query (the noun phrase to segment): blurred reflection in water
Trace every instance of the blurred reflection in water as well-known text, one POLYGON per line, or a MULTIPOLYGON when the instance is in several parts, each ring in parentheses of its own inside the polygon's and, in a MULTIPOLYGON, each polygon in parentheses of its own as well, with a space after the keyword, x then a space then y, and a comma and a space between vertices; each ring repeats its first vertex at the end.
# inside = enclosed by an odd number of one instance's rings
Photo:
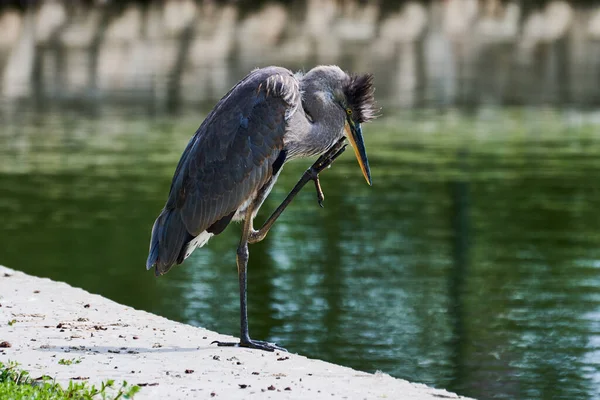
MULTIPOLYGON (((470 116, 453 113, 394 113, 364 128, 375 186, 367 187, 352 155, 346 155, 322 175, 326 209, 319 209, 313 190, 305 190, 285 213, 264 242, 252 246, 249 270, 250 329, 255 337, 278 341, 293 351, 369 371, 381 370, 399 377, 443 387, 478 398, 590 398, 599 396, 600 214, 596 208, 599 203, 600 145, 598 115, 537 109, 482 111, 470 116)), ((238 329, 238 302, 235 255, 240 226, 233 225, 184 264, 158 280, 144 268, 151 225, 164 202, 176 161, 203 116, 191 111, 177 116, 158 116, 131 108, 96 108, 93 114, 58 106, 46 112, 5 111, 6 121, 0 134, 0 244, 0 263, 26 272, 68 282, 122 303, 235 336, 238 329)), ((279 203, 310 161, 288 165, 263 210, 263 218, 279 203)))
POLYGON ((445 0, 401 2, 395 1, 324 0, 227 2, 181 0, 175 1, 108 1, 98 2, 41 0, 32 3, 25 13, 4 6, 0 12, 0 97, 19 99, 33 95, 40 102, 69 99, 86 100, 106 99, 149 102, 158 110, 176 110, 180 104, 201 103, 220 97, 240 77, 257 66, 282 65, 295 69, 308 69, 317 64, 336 64, 351 71, 369 71, 375 73, 379 99, 389 105, 405 107, 494 104, 564 104, 584 106, 597 105, 600 99, 600 3, 589 1, 509 1, 445 0))

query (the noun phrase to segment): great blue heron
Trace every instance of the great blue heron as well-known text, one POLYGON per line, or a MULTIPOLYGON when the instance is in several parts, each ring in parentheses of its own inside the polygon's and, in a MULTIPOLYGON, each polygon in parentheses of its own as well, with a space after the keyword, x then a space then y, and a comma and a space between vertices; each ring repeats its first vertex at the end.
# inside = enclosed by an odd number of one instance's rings
POLYGON ((190 140, 176 168, 166 204, 153 225, 147 269, 154 268, 157 276, 166 273, 173 265, 182 263, 196 248, 204 245, 212 236, 221 233, 232 220, 243 220, 243 230, 236 257, 239 279, 241 326, 239 343, 217 342, 218 346, 241 346, 271 351, 284 349, 274 344, 250 339, 248 328, 246 286, 247 278, 248 245, 263 240, 277 218, 307 182, 314 180, 318 201, 322 207, 323 195, 317 175, 332 163, 345 149, 345 137, 352 144, 364 177, 371 184, 370 170, 362 136, 361 123, 374 119, 376 114, 372 75, 348 75, 336 66, 318 66, 302 76, 280 67, 270 67, 254 70, 230 90, 216 105, 190 140), (254 230, 253 221, 260 207, 271 190, 285 163, 293 159, 319 155, 318 159, 304 174, 290 193, 259 230, 254 230))

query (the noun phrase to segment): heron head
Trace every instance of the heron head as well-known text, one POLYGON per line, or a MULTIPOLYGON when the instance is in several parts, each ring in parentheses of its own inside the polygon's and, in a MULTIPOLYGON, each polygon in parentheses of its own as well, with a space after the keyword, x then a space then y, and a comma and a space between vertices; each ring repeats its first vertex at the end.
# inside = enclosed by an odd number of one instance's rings
POLYGON ((344 134, 348 139, 354 149, 359 165, 368 184, 371 185, 370 169, 363 139, 361 124, 375 119, 378 115, 378 110, 374 97, 373 75, 369 74, 350 75, 346 73, 337 66, 319 66, 312 69, 301 78, 301 89, 306 94, 311 94, 312 101, 308 101, 305 108, 310 110, 314 118, 323 118, 325 113, 333 114, 338 121, 344 120, 344 134))
POLYGON ((343 108, 346 116, 345 133, 353 148, 361 170, 368 184, 372 184, 369 165, 363 138, 361 124, 372 120, 376 118, 378 111, 374 97, 373 75, 369 74, 361 75, 349 75, 344 82, 342 91, 343 95, 338 97, 339 103, 343 108))

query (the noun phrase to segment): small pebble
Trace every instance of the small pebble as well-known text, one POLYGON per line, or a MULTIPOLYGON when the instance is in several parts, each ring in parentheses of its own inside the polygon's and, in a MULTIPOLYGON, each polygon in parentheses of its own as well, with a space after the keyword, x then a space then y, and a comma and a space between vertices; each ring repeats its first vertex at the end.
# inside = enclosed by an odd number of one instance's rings
POLYGON ((186 369, 185 372, 186 374, 190 374, 194 373, 194 370, 190 369, 186 369))
POLYGON ((271 385, 267 388, 267 389, 271 391, 272 391, 276 390, 275 386, 271 385))

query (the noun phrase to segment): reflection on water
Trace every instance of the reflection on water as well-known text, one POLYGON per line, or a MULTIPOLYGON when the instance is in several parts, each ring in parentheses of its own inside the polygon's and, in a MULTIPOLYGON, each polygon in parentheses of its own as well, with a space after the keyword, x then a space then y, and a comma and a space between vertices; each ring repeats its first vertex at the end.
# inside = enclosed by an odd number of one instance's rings
MULTIPOLYGON (((264 242, 251 246, 249 270, 250 329, 253 337, 277 341, 296 352, 369 371, 377 370, 479 398, 567 399, 600 397, 600 274, 600 212, 598 115, 523 109, 498 111, 483 110, 474 115, 424 113, 380 120, 364 128, 375 186, 367 187, 353 157, 348 153, 321 177, 326 197, 324 210, 318 207, 312 188, 306 189, 285 212, 264 242)), ((26 272, 68 282, 131 306, 233 335, 238 333, 238 302, 235 255, 240 226, 233 225, 179 267, 157 279, 144 269, 151 225, 164 202, 177 158, 203 116, 191 112, 176 116, 151 116, 137 110, 105 108, 91 115, 61 109, 46 113, 11 112, 0 134, 0 263, 26 272)), ((266 216, 281 200, 310 161, 288 165, 258 219, 266 216)))

